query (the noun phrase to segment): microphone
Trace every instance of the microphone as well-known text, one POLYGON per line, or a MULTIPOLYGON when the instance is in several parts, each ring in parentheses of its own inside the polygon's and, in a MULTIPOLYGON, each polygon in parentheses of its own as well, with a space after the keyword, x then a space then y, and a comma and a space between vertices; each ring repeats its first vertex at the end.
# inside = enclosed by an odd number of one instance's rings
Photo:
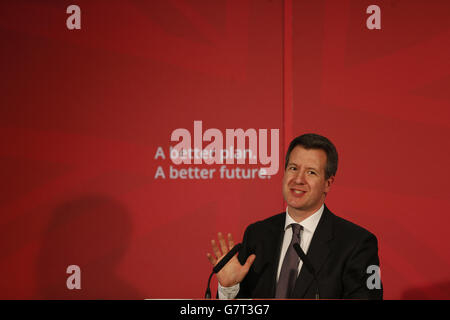
POLYGON ((242 245, 241 243, 238 243, 214 266, 212 272, 209 277, 207 287, 205 294, 205 299, 211 299, 210 282, 213 275, 214 274, 219 272, 234 256, 237 252, 241 249, 242 245))
POLYGON ((241 243, 238 243, 219 261, 213 269, 213 273, 218 273, 233 256, 241 249, 242 245, 241 243))
POLYGON ((319 287, 317 278, 315 270, 309 259, 303 251, 298 243, 294 243, 293 246, 296 252, 309 272, 313 275, 316 286, 316 292, 315 299, 319 299, 320 298, 319 291, 319 287))

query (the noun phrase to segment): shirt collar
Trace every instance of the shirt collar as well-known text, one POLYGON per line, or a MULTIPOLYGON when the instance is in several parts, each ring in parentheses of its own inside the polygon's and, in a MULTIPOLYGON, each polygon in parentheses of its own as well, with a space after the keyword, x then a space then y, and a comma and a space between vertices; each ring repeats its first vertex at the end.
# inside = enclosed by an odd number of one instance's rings
MULTIPOLYGON (((302 225, 304 230, 314 233, 315 230, 318 224, 324 210, 324 204, 322 204, 322 205, 317 211, 307 218, 300 223, 298 223, 298 224, 302 225)), ((293 223, 297 223, 289 214, 288 211, 288 206, 286 209, 285 230, 287 229, 289 225, 293 223)))

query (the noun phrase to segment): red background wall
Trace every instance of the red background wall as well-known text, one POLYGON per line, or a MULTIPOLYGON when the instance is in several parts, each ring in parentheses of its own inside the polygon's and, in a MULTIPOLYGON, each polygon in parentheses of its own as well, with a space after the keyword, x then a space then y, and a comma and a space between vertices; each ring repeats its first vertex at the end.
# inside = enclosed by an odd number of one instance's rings
POLYGON ((283 170, 269 179, 236 180, 184 180, 154 179, 159 165, 168 173, 170 159, 154 159, 158 146, 168 153, 171 132, 179 127, 193 131, 193 120, 202 120, 204 128, 280 129, 280 167, 289 138, 311 131, 326 135, 336 144, 341 158, 336 182, 326 202, 333 212, 371 230, 379 239, 382 277, 387 299, 420 298, 450 299, 450 242, 447 237, 450 210, 449 193, 450 82, 448 1, 349 1, 258 0, 82 1, 12 1, 0 3, 1 66, 0 125, 0 298, 18 299, 53 298, 202 298, 211 267, 205 256, 217 231, 231 232, 240 240, 247 224, 285 210, 280 188, 283 170), (82 30, 70 31, 66 29, 66 7, 72 3, 82 7, 82 30), (367 30, 365 9, 373 3, 381 7, 382 30, 367 30), (78 264, 82 271, 82 290, 66 289, 66 266, 78 264))

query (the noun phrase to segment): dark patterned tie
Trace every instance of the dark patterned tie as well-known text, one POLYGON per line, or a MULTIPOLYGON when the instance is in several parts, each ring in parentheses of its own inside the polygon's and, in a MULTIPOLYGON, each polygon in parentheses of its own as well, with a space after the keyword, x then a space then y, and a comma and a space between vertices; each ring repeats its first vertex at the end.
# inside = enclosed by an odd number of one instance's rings
POLYGON ((300 231, 304 228, 298 224, 290 224, 293 232, 291 241, 287 250, 283 261, 281 270, 276 290, 275 298, 289 298, 291 294, 295 284, 297 278, 298 272, 299 257, 293 247, 294 243, 300 244, 300 231))

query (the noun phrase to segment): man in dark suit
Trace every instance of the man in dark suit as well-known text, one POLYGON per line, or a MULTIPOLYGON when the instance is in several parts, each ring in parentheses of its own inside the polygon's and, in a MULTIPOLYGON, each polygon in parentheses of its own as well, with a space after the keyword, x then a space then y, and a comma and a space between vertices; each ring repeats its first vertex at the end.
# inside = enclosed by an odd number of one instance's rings
MULTIPOLYGON (((334 299, 382 299, 383 291, 380 278, 377 239, 372 233, 357 225, 336 216, 325 205, 325 199, 334 181, 338 162, 338 156, 335 146, 325 137, 314 134, 305 134, 294 139, 289 146, 286 156, 285 171, 283 179, 283 195, 287 205, 287 211, 250 225, 245 231, 241 251, 227 263, 217 275, 219 282, 218 294, 220 298, 315 298, 318 294, 321 298, 334 299), (293 246, 296 242, 305 253, 311 265, 299 258, 293 246)), ((234 245, 233 237, 229 233, 227 241, 218 233, 219 245, 212 239, 213 255, 207 254, 209 260, 214 266, 234 245)))

